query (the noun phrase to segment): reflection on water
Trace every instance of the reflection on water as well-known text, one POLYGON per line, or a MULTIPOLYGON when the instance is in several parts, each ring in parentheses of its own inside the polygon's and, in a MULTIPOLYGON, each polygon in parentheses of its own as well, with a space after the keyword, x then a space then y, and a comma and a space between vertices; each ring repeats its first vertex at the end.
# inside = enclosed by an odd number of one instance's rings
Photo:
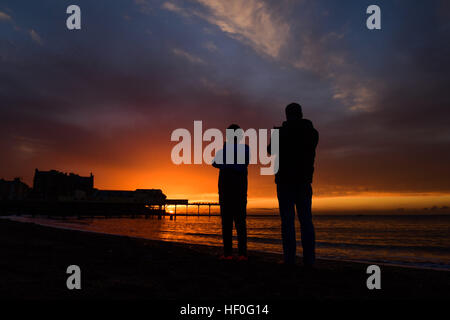
MULTIPOLYGON (((318 216, 314 217, 317 242, 317 255, 323 258, 383 262, 446 269, 450 270, 450 216, 358 216, 354 215, 338 216, 318 216)), ((85 219, 58 220, 31 218, 27 219, 43 224, 61 227, 168 241, 219 246, 221 245, 221 230, 220 217, 194 216, 188 217, 180 216, 173 220, 167 217, 160 220, 155 218, 85 219)), ((249 216, 247 220, 248 226, 248 248, 253 250, 282 253, 280 236, 280 220, 278 216, 249 216)), ((297 220, 297 235, 299 240, 299 225, 297 220)))

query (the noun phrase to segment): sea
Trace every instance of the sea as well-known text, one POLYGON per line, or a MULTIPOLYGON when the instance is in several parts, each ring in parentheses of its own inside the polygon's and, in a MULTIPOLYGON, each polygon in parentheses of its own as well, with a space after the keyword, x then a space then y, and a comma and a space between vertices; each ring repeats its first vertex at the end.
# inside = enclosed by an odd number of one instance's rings
MULTIPOLYGON (((431 269, 450 270, 450 215, 367 215, 350 214, 346 215, 315 215, 313 219, 316 233, 316 252, 317 258, 379 264, 386 264, 431 269)), ((199 216, 184 216, 156 218, 79 218, 56 219, 41 217, 14 216, 8 218, 17 221, 31 222, 52 227, 71 229, 165 241, 193 244, 216 246, 222 245, 220 216, 199 216)), ((277 253, 282 253, 280 217, 275 214, 265 214, 261 215, 248 215, 247 220, 249 250, 277 253)), ((297 253, 301 255, 301 247, 299 221, 296 222, 298 245, 297 253)), ((235 230, 233 246, 237 246, 235 230)))

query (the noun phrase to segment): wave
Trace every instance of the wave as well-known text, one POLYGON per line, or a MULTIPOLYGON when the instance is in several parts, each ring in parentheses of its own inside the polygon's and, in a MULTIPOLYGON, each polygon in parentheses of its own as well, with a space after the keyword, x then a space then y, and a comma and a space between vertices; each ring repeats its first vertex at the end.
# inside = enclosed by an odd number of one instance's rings
MULTIPOLYGON (((420 268, 435 269, 449 271, 450 269, 449 248, 438 246, 394 245, 356 243, 342 242, 316 241, 318 252, 317 257, 321 259, 392 265, 420 268)), ((192 244, 204 244, 216 246, 220 246, 222 237, 221 233, 210 233, 194 232, 188 233, 171 231, 170 234, 177 234, 177 242, 192 244)), ((0 217, 21 222, 30 222, 41 225, 63 229, 78 230, 88 232, 108 234, 122 235, 115 230, 110 232, 100 232, 87 229, 85 225, 78 224, 63 224, 57 223, 48 219, 42 219, 18 217, 0 217)), ((275 237, 249 236, 248 240, 254 250, 264 252, 271 252, 280 254, 282 250, 281 239, 275 237)), ((166 239, 159 237, 152 237, 146 236, 133 236, 137 238, 142 238, 167 241, 175 241, 172 239, 166 239)))
MULTIPOLYGON (((343 242, 336 242, 316 241, 316 246, 320 248, 335 248, 354 249, 358 249, 366 251, 373 250, 381 250, 404 251, 423 251, 441 253, 446 254, 450 254, 450 248, 446 247, 438 246, 426 246, 404 245, 373 244, 363 244, 343 242)), ((263 243, 278 244, 282 243, 281 239, 275 238, 258 237, 252 236, 248 236, 247 238, 249 242, 263 243)), ((223 238, 221 234, 196 233, 184 233, 185 235, 219 239, 223 238)), ((234 240, 238 237, 233 236, 234 240)))

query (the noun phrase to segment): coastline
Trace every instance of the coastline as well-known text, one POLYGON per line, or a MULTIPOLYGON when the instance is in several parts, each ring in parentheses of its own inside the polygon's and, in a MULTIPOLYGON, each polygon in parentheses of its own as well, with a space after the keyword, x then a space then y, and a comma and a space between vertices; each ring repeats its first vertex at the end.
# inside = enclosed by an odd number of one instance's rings
POLYGON ((325 260, 317 260, 317 269, 312 272, 304 270, 300 265, 293 269, 288 269, 277 263, 280 255, 251 251, 248 262, 224 261, 217 260, 222 248, 168 242, 45 227, 34 224, 0 219, 0 238, 2 257, 0 264, 3 280, 0 289, 0 297, 7 299, 143 299, 169 300, 190 299, 202 300, 233 299, 250 299, 287 300, 302 298, 306 299, 448 299, 449 272, 386 266, 382 266, 382 290, 368 290, 366 286, 366 264, 325 260), (66 287, 66 268, 73 264, 79 265, 82 271, 82 290, 69 291, 66 287))
MULTIPOLYGON (((188 246, 200 246, 217 248, 221 248, 221 244, 211 243, 208 244, 195 242, 191 242, 180 240, 172 240, 153 238, 147 236, 118 233, 96 230, 87 229, 78 223, 75 224, 67 223, 65 218, 60 219, 56 218, 51 219, 47 218, 20 216, 2 216, 0 219, 4 219, 17 222, 30 223, 46 227, 91 233, 138 239, 172 242, 188 246)), ((375 264, 381 266, 390 266, 423 270, 450 271, 448 264, 424 263, 401 261, 387 259, 374 259, 368 258, 364 259, 360 258, 352 258, 325 256, 317 255, 317 259, 325 261, 357 263, 367 265, 375 264)), ((282 253, 278 251, 265 248, 262 250, 255 248, 250 250, 255 253, 277 255, 279 261, 282 259, 282 253)), ((84 220, 76 220, 79 222, 84 220)), ((300 255, 297 259, 301 259, 300 255)))

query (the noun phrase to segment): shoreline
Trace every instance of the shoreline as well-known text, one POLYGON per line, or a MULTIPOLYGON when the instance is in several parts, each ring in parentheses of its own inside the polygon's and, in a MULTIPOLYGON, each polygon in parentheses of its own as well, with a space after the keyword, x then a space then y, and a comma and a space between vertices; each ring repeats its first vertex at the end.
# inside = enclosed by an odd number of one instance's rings
MULTIPOLYGON (((120 234, 96 231, 77 228, 73 228, 65 226, 60 226, 44 223, 46 222, 41 222, 35 218, 30 218, 23 216, 2 216, 1 219, 22 223, 29 223, 45 227, 59 229, 91 233, 105 235, 145 240, 154 241, 160 241, 170 243, 175 243, 190 246, 202 246, 206 248, 214 248, 214 250, 222 247, 220 246, 200 244, 178 241, 171 241, 155 239, 151 239, 144 237, 124 235, 120 234)), ((413 263, 399 263, 387 261, 369 260, 345 259, 317 256, 316 259, 319 260, 334 262, 342 262, 363 264, 365 265, 376 264, 382 266, 390 266, 394 267, 415 269, 422 270, 429 270, 450 272, 450 268, 418 265, 414 265, 413 263)), ((251 252, 261 254, 266 254, 277 255, 281 261, 282 257, 282 253, 264 250, 248 250, 251 252)), ((56 221, 63 221, 66 219, 53 219, 56 221)), ((48 220, 50 218, 44 218, 44 220, 48 220)), ((298 259, 302 258, 298 254, 298 259)))
POLYGON ((221 261, 216 258, 221 252, 221 248, 201 245, 188 245, 179 243, 61 229, 0 219, 0 243, 2 255, 0 266, 3 282, 0 288, 0 297, 8 299, 94 299, 212 300, 231 299, 291 300, 301 298, 310 300, 327 299, 361 299, 365 300, 380 299, 448 299, 449 272, 388 266, 382 266, 382 290, 368 290, 366 286, 368 264, 340 261, 318 260, 316 271, 307 271, 300 264, 291 270, 277 263, 280 258, 278 254, 251 252, 248 262, 221 261), (70 290, 66 289, 67 267, 74 264, 79 265, 82 271, 82 290, 70 290))

